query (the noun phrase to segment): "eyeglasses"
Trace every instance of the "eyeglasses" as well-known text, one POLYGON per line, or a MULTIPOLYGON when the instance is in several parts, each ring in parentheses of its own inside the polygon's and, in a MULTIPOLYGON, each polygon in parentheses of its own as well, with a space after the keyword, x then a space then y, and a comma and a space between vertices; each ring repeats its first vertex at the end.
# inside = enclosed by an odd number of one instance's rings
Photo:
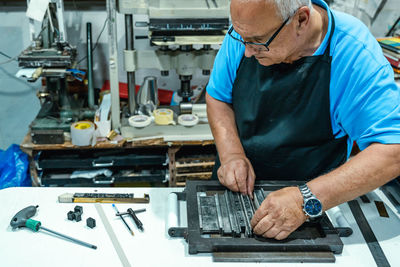
POLYGON ((246 46, 247 45, 252 46, 250 47, 254 48, 258 50, 262 50, 265 49, 265 51, 269 51, 269 46, 283 28, 287 23, 289 21, 290 17, 286 19, 282 24, 269 39, 266 43, 260 43, 244 41, 240 39, 235 37, 232 35, 233 27, 233 26, 229 29, 228 33, 230 36, 230 37, 246 46))

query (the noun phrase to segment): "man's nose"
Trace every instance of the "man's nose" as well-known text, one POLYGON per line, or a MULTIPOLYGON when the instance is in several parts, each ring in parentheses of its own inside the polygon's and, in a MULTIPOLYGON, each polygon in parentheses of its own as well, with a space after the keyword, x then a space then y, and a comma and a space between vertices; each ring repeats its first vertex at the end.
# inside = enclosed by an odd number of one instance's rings
POLYGON ((245 48, 245 56, 247 57, 251 57, 256 54, 257 54, 258 50, 257 52, 257 49, 256 49, 250 45, 246 45, 245 48))

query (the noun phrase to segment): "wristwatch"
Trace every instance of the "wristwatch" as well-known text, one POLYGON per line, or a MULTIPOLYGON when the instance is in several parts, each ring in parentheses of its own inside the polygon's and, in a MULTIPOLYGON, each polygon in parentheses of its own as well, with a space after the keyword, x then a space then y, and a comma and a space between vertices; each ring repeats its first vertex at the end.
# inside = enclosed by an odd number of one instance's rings
POLYGON ((300 191, 303 196, 303 210, 306 216, 310 218, 315 218, 321 216, 323 210, 321 201, 310 191, 309 187, 305 184, 303 185, 298 186, 300 191))

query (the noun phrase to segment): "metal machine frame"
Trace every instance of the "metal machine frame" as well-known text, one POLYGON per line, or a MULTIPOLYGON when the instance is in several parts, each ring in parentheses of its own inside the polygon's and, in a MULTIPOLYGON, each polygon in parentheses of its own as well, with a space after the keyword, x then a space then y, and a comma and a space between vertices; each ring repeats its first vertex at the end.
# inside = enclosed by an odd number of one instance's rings
POLYGON ((123 52, 124 64, 124 70, 127 74, 128 92, 128 111, 122 114, 132 115, 136 113, 135 88, 135 71, 139 69, 159 69, 162 76, 168 75, 169 70, 176 70, 181 82, 181 87, 178 93, 183 99, 180 105, 180 113, 191 113, 192 109, 189 100, 193 93, 190 86, 190 80, 195 69, 202 69, 204 75, 209 75, 217 52, 210 45, 221 44, 229 25, 229 0, 212 0, 213 5, 206 1, 168 0, 129 0, 123 1, 107 0, 109 40, 109 55, 110 83, 112 103, 112 128, 121 128, 118 71, 118 55, 116 16, 117 11, 125 16, 125 35, 126 47, 123 52), (151 45, 158 49, 140 50, 134 50, 133 14, 149 15, 149 22, 136 22, 135 27, 148 27, 149 35, 140 37, 149 39, 151 45), (193 49, 193 45, 203 45, 203 49, 193 49), (170 49, 170 46, 178 46, 178 49, 170 49))

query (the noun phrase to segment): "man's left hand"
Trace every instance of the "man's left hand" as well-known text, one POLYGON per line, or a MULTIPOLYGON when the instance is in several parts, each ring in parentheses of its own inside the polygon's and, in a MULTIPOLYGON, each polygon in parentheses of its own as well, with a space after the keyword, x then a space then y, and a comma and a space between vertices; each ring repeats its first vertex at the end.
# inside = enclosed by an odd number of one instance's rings
POLYGON ((306 221, 306 217, 302 209, 303 199, 302 195, 297 187, 287 187, 270 193, 262 203, 255 213, 251 221, 251 225, 255 234, 268 238, 274 238, 278 240, 284 239, 288 236, 306 221))

